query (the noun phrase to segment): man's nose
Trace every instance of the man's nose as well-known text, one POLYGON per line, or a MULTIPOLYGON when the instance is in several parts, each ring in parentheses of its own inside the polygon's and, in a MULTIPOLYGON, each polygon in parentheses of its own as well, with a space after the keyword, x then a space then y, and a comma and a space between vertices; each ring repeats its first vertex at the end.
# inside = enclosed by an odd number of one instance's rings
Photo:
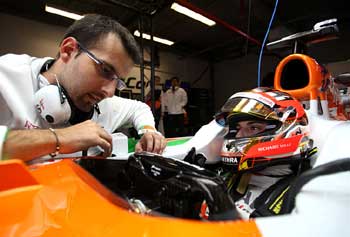
POLYGON ((116 82, 114 79, 113 81, 109 81, 106 83, 104 83, 101 89, 103 92, 107 97, 111 97, 115 94, 116 86, 116 82))
POLYGON ((244 136, 244 132, 243 129, 238 129, 238 132, 236 134, 236 138, 240 138, 244 136))

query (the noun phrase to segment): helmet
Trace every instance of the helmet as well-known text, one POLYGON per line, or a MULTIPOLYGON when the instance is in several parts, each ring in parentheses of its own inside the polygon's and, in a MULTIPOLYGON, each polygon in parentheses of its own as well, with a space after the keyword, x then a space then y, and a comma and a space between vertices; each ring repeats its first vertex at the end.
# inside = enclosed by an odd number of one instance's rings
POLYGON ((300 163, 302 157, 310 151, 312 147, 312 141, 308 136, 309 133, 308 122, 305 112, 301 104, 295 99, 286 93, 269 88, 260 87, 249 91, 236 93, 230 97, 221 109, 215 116, 216 123, 226 127, 228 131, 225 136, 221 153, 221 157, 224 164, 231 165, 230 170, 241 172, 265 169, 267 167, 276 165, 300 163))

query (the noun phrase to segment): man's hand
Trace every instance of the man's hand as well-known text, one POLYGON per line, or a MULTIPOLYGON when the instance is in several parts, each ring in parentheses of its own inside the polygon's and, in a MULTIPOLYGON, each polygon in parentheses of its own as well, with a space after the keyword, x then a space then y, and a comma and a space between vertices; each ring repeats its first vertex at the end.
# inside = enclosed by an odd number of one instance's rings
MULTIPOLYGON (((33 129, 29 130, 13 130, 9 132, 6 141, 4 142, 3 155, 9 158, 18 158, 26 161, 46 155, 55 152, 57 143, 54 135, 49 129, 33 129)), ((91 147, 95 146, 99 146, 104 150, 103 155, 105 157, 110 156, 112 149, 112 138, 100 125, 90 120, 88 120, 73 126, 60 129, 55 129, 59 143, 59 153, 66 154, 86 150, 91 147)))
POLYGON ((160 154, 163 152, 166 146, 166 142, 164 137, 160 134, 155 132, 145 132, 135 147, 135 152, 137 152, 146 151, 155 153, 160 154))
POLYGON ((110 134, 108 134, 106 130, 96 123, 90 120, 88 120, 81 123, 77 124, 73 126, 62 129, 56 129, 59 139, 62 145, 61 149, 61 153, 72 153, 78 151, 86 150, 91 147, 96 146, 100 146, 104 151, 102 155, 103 157, 107 157, 111 155, 112 149, 112 138, 110 134))

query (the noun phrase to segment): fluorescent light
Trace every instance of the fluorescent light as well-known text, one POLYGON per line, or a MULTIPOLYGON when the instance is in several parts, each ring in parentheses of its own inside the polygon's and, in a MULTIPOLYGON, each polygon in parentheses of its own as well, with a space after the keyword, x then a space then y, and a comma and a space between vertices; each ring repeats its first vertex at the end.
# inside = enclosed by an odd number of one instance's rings
POLYGON ((212 26, 216 24, 216 22, 204 16, 189 9, 185 7, 180 5, 177 3, 173 3, 170 8, 180 13, 188 16, 209 26, 212 26))
MULTIPOLYGON (((175 44, 174 43, 173 41, 168 40, 153 36, 153 40, 157 42, 165 44, 170 46, 171 45, 175 44)), ((143 33, 142 36, 142 38, 149 40, 151 39, 151 36, 147 34, 143 33)), ((137 30, 135 30, 134 33, 135 36, 140 37, 140 32, 137 30)))
POLYGON ((45 5, 45 11, 47 11, 47 12, 59 15, 76 20, 78 20, 82 18, 84 17, 81 15, 80 15, 73 13, 62 10, 52 7, 51 7, 47 5, 45 5))

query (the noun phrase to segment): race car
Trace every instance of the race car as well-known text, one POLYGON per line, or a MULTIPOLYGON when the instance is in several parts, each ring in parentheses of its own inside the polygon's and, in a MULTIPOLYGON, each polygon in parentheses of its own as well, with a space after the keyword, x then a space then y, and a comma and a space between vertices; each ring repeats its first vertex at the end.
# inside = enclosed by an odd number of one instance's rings
POLYGON ((219 161, 227 130, 215 120, 204 126, 192 137, 168 141, 168 145, 162 156, 148 153, 128 154, 102 159, 98 157, 90 157, 38 160, 28 166, 19 160, 8 160, 0 163, 0 206, 2 213, 0 221, 0 236, 188 236, 350 236, 346 215, 349 210, 350 193, 349 172, 350 164, 348 142, 350 131, 349 121, 331 119, 324 81, 331 79, 313 59, 301 54, 293 54, 281 61, 275 72, 275 88, 288 93, 307 103, 310 109, 306 109, 311 129, 309 134, 318 149, 317 158, 313 168, 300 175, 289 188, 288 196, 284 200, 288 210, 287 214, 268 217, 260 217, 244 220, 237 212, 235 204, 227 190, 225 182, 218 174, 205 168, 219 161), (284 72, 291 69, 306 72, 304 84, 296 83, 284 72), (293 68, 296 64, 299 68, 293 68))

